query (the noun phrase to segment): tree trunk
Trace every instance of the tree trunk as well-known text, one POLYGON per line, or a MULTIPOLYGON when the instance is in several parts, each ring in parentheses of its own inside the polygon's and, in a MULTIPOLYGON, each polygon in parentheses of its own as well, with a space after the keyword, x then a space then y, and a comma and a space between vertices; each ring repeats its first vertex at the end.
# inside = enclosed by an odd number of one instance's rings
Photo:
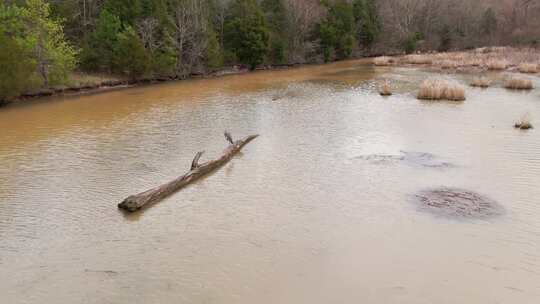
POLYGON ((151 203, 156 202, 165 198, 200 178, 201 177, 217 169, 228 162, 235 155, 247 144, 259 135, 252 135, 237 141, 233 141, 230 135, 225 131, 225 137, 231 143, 223 152, 222 156, 217 159, 206 162, 202 164, 198 164, 198 161, 203 152, 198 152, 193 161, 191 166, 191 170, 184 175, 168 183, 138 194, 130 196, 118 205, 119 208, 130 212, 134 212, 151 203))

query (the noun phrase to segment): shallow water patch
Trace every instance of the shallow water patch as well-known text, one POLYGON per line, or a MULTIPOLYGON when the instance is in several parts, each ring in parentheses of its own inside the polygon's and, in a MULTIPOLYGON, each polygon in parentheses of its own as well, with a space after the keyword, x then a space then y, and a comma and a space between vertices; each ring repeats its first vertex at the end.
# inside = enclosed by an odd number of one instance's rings
POLYGON ((416 152, 400 151, 400 154, 393 155, 391 154, 377 154, 363 155, 354 158, 366 161, 370 163, 377 164, 386 164, 403 163, 412 166, 416 166, 430 168, 448 168, 455 167, 455 165, 449 162, 443 160, 439 157, 433 154, 425 152, 416 152))
POLYGON ((429 189, 421 191, 414 196, 414 201, 418 206, 419 210, 441 216, 460 219, 483 219, 495 217, 504 214, 504 208, 495 201, 488 197, 465 189, 440 187, 442 188, 429 189))

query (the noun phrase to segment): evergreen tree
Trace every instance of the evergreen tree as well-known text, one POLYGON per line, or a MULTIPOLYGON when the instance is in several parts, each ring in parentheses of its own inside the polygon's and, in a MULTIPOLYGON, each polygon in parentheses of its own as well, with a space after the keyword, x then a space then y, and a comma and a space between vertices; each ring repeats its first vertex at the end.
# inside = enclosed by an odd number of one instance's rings
POLYGON ((331 60, 332 54, 335 50, 338 58, 346 58, 351 56, 352 54, 354 43, 354 17, 351 4, 344 0, 338 0, 333 3, 329 3, 328 1, 322 1, 328 11, 326 18, 319 24, 319 32, 322 50, 325 61, 331 60))
POLYGON ((103 71, 112 72, 114 64, 115 50, 118 44, 118 36, 122 30, 122 25, 119 17, 113 14, 109 10, 105 9, 101 11, 101 12, 94 31, 89 37, 83 50, 82 59, 82 65, 86 70, 95 71, 103 71))
POLYGON ((490 35, 495 32, 497 31, 498 22, 494 11, 492 8, 488 8, 484 13, 481 20, 480 25, 480 29, 482 34, 486 35, 490 35))
POLYGON ((357 36, 360 42, 367 47, 371 47, 377 38, 380 32, 381 26, 378 14, 375 0, 353 0, 353 8, 354 16, 357 28, 356 31, 357 36))
POLYGON ((267 52, 269 36, 267 27, 261 9, 255 0, 234 0, 231 5, 230 14, 225 25, 225 38, 226 48, 232 52, 240 62, 248 65, 251 69, 255 69, 258 64, 262 63, 267 52))
POLYGON ((219 41, 215 32, 210 26, 208 33, 208 42, 206 56, 206 60, 207 66, 211 69, 215 69, 223 66, 223 56, 219 41))
POLYGON ((416 51, 418 46, 418 42, 423 39, 423 35, 418 32, 416 32, 411 34, 401 43, 403 44, 403 48, 406 54, 410 54, 415 52, 416 51))
POLYGON ((285 8, 283 4, 283 0, 262 0, 261 6, 265 15, 269 30, 269 50, 268 59, 273 63, 284 63, 286 60, 287 44, 285 36, 287 22, 285 8))
POLYGON ((116 73, 128 76, 133 79, 146 74, 150 69, 151 60, 139 37, 135 32, 132 27, 129 26, 117 35, 117 40, 118 42, 114 50, 114 57, 113 68, 116 73))
POLYGON ((123 24, 134 26, 136 20, 143 15, 143 1, 144 3, 144 9, 148 10, 148 9, 152 8, 152 4, 147 0, 107 0, 104 6, 104 10, 106 10, 114 15, 118 16, 118 17, 123 24))
POLYGON ((139 37, 132 27, 128 25, 124 26, 119 17, 104 9, 101 13, 94 32, 90 36, 83 52, 83 67, 88 70, 93 71, 105 71, 117 74, 126 75, 132 78, 136 78, 145 74, 150 70, 151 60, 148 53, 139 37))

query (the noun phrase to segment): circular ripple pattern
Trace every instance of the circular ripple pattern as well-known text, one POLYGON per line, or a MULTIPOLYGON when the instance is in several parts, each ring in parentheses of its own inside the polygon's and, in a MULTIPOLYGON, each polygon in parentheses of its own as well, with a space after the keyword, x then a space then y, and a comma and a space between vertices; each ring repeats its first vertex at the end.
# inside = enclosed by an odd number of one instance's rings
POLYGON ((477 193, 462 189, 456 188, 436 188, 422 191, 415 195, 420 206, 421 210, 429 212, 434 214, 446 216, 454 218, 488 218, 498 216, 504 213, 503 207, 493 200, 477 193))

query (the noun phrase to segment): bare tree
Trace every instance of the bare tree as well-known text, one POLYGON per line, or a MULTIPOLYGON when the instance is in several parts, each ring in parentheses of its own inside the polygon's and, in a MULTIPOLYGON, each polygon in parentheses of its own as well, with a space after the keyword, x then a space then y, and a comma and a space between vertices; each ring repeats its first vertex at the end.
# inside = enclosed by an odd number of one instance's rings
POLYGON ((174 31, 167 36, 176 50, 177 56, 177 64, 176 69, 177 75, 184 77, 188 76, 194 69, 200 65, 205 57, 206 49, 208 44, 207 29, 207 25, 208 7, 204 1, 194 0, 178 0, 173 10, 169 16, 170 23, 174 26, 174 31))
POLYGON ((289 31, 287 32, 289 44, 289 62, 304 62, 306 57, 313 45, 308 39, 315 26, 320 20, 324 13, 324 11, 318 0, 285 0, 285 6, 287 13, 287 19, 289 31))
POLYGON ((156 34, 159 26, 159 22, 153 17, 148 17, 150 18, 145 18, 137 22, 137 31, 141 40, 147 49, 152 53, 164 43, 158 39, 156 34))

